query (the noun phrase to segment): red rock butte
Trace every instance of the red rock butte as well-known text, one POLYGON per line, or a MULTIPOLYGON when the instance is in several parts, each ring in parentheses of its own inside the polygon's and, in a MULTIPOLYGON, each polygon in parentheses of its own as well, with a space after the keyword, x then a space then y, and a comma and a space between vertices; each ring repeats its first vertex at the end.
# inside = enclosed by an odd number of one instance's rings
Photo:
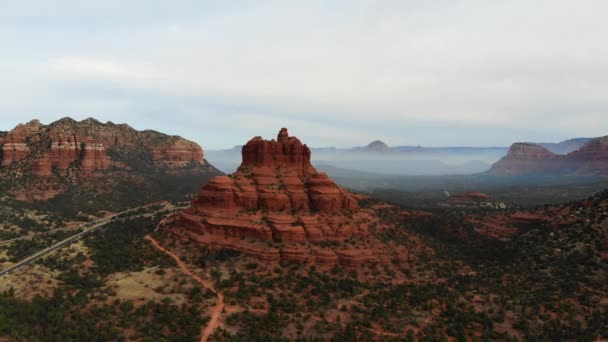
POLYGON ((274 261, 284 260, 327 265, 341 264, 354 267, 375 258, 371 250, 347 248, 327 248, 323 242, 332 241, 340 242, 355 237, 369 236, 368 225, 374 221, 369 212, 360 209, 357 196, 336 185, 326 174, 317 172, 310 162, 311 150, 296 137, 290 137, 286 128, 282 128, 276 140, 265 140, 260 137, 254 137, 242 149, 242 164, 233 175, 215 177, 204 186, 189 208, 178 214, 169 225, 170 232, 184 239, 194 241, 201 244, 236 250, 263 260, 274 261))

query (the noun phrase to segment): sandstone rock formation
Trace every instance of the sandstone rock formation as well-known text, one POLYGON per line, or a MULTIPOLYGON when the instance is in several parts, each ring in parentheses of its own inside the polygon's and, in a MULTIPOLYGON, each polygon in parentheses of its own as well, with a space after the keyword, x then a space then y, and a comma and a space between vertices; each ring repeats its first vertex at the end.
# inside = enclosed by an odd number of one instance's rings
POLYGON ((17 198, 25 198, 28 192, 45 192, 32 196, 36 199, 47 199, 61 193, 67 184, 93 177, 100 177, 108 172, 148 173, 154 170, 163 170, 163 172, 179 174, 181 170, 205 167, 202 148, 195 143, 176 136, 170 136, 154 131, 138 131, 124 124, 101 123, 94 119, 87 119, 79 122, 69 118, 65 118, 44 126, 37 120, 19 125, 9 132, 0 135, 0 174, 9 179, 20 179, 14 184, 21 184, 24 189, 7 189, 16 194, 17 198))
POLYGON ((179 137, 170 137, 170 138, 151 149, 153 164, 162 165, 172 168, 177 168, 186 166, 191 163, 202 163, 203 159, 203 152, 200 146, 194 142, 188 141, 179 137))
POLYGON ((297 138, 288 136, 287 129, 282 128, 275 140, 265 140, 260 137, 252 138, 242 149, 242 163, 236 172, 229 176, 219 176, 212 179, 204 186, 189 208, 176 217, 170 228, 173 234, 203 244, 209 244, 238 251, 269 261, 287 260, 324 265, 342 264, 348 266, 354 266, 374 260, 375 256, 369 251, 345 248, 329 248, 320 243, 328 241, 342 241, 355 237, 369 236, 368 225, 375 220, 367 211, 360 209, 356 196, 339 187, 325 174, 317 172, 310 162, 311 150, 297 138))
POLYGON ((34 137, 37 132, 43 127, 38 120, 33 120, 26 124, 21 124, 8 133, 4 139, 2 146, 2 159, 0 163, 0 166, 9 166, 13 163, 18 162, 26 157, 30 151, 28 140, 34 137))
POLYGON ((507 155, 492 166, 489 173, 494 175, 507 176, 542 175, 566 175, 589 176, 608 176, 608 136, 591 140, 582 146, 579 150, 571 152, 565 155, 558 155, 539 145, 526 143, 516 143, 511 146, 507 155))
POLYGON ((110 123, 103 124, 93 119, 89 119, 78 122, 66 117, 47 126, 36 120, 18 126, 7 134, 2 142, 1 167, 10 167, 27 158, 33 173, 38 176, 52 176, 52 168, 60 171, 75 168, 85 172, 108 169, 113 166, 121 167, 119 160, 112 160, 108 151, 113 151, 121 159, 119 155, 140 152, 142 161, 151 160, 151 166, 184 167, 191 163, 203 164, 203 152, 200 146, 194 143, 178 137, 167 136, 157 132, 149 131, 139 132, 126 125, 117 125, 110 123))

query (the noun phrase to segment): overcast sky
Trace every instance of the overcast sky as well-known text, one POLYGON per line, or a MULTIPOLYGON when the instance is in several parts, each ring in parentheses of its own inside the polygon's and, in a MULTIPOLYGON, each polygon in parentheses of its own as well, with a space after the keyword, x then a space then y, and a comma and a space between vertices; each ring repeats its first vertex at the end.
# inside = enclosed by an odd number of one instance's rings
POLYGON ((17 124, 37 117, 45 124, 66 116, 81 119, 88 117, 185 136, 212 150, 244 143, 255 134, 271 138, 283 126, 312 146, 354 146, 380 139, 391 145, 457 146, 505 146, 514 141, 557 141, 573 137, 608 135, 608 1, 523 0, 319 1, 174 1, 133 1, 3 0, 0 6, 0 130, 9 130, 17 124))

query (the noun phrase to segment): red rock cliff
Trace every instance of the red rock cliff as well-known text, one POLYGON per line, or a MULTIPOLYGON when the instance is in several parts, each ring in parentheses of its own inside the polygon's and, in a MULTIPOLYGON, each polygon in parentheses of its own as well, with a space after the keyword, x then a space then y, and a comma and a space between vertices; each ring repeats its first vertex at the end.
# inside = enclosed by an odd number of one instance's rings
POLYGON ((192 164, 203 164, 203 151, 199 145, 176 136, 169 136, 153 131, 139 132, 126 125, 116 125, 112 123, 103 124, 93 119, 88 119, 78 122, 69 118, 65 118, 45 126, 36 120, 18 126, 7 134, 0 143, 2 150, 0 157, 2 168, 17 167, 16 162, 25 161, 22 172, 30 170, 34 176, 51 177, 54 169, 60 173, 71 168, 86 173, 108 169, 113 166, 119 168, 129 168, 129 161, 139 166, 149 162, 150 167, 182 168, 192 164), (110 150, 115 151, 114 155, 121 157, 119 162, 115 163, 110 156, 110 150))
POLYGON ((78 121, 68 118, 64 118, 45 126, 36 120, 19 125, 9 132, 0 132, 0 175, 11 185, 10 194, 21 200, 47 200, 66 190, 68 184, 90 185, 97 184, 93 179, 102 178, 109 187, 100 187, 99 191, 108 191, 110 187, 122 181, 144 182, 154 169, 158 169, 164 171, 156 174, 167 179, 176 179, 188 174, 210 171, 210 176, 220 173, 211 166, 204 163, 202 148, 195 143, 176 136, 171 136, 153 131, 138 131, 124 124, 102 123, 93 119, 78 121))
POLYGON ((311 150, 296 138, 288 135, 287 129, 282 128, 276 140, 265 140, 260 137, 252 138, 242 149, 243 162, 236 172, 229 176, 219 176, 212 179, 204 186, 189 208, 177 216, 170 230, 175 234, 203 244, 211 244, 240 251, 267 260, 292 260, 302 262, 317 262, 324 264, 341 263, 352 265, 373 260, 373 253, 364 253, 355 258, 343 251, 302 246, 309 242, 330 241, 340 241, 357 236, 369 236, 368 226, 359 222, 372 222, 367 212, 360 210, 357 197, 338 186, 325 174, 317 172, 310 162, 311 150), (281 248, 269 247, 264 243, 286 242, 281 248))
POLYGON ((26 157, 30 151, 28 143, 29 139, 36 139, 35 135, 42 129, 42 126, 38 120, 33 120, 26 124, 20 124, 7 134, 2 145, 2 159, 0 166, 6 167, 20 161, 26 157))
POLYGON ((191 163, 197 163, 201 164, 204 163, 202 148, 198 144, 179 138, 175 137, 170 139, 163 144, 160 144, 151 149, 153 162, 157 165, 166 166, 172 168, 176 168, 183 167, 191 163))
POLYGON ((287 168, 301 175, 306 176, 317 172, 312 166, 310 162, 311 152, 309 148, 298 139, 294 137, 290 137, 286 128, 282 128, 278 134, 277 140, 265 140, 258 136, 250 140, 242 149, 242 162, 241 167, 272 167, 287 168))
POLYGON ((358 209, 358 203, 351 194, 337 186, 326 174, 317 172, 310 162, 311 153, 309 148, 294 137, 289 137, 287 129, 283 128, 279 133, 277 140, 264 140, 260 137, 256 137, 249 141, 242 149, 243 161, 236 173, 229 177, 216 177, 205 186, 193 204, 197 209, 220 208, 230 210, 236 210, 265 209, 270 211, 315 210, 326 212, 345 210, 353 211, 358 209))

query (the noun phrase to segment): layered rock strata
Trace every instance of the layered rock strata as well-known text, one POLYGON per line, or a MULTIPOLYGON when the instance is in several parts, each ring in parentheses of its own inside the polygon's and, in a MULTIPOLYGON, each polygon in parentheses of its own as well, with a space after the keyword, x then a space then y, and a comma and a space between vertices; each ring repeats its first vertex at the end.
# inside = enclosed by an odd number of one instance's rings
POLYGON ((355 266, 375 260, 376 256, 369 250, 339 247, 344 240, 369 236, 368 225, 375 220, 367 211, 361 210, 356 196, 338 186, 325 174, 317 172, 310 162, 311 153, 309 148, 294 137, 289 137, 287 129, 281 129, 276 140, 265 140, 260 137, 252 138, 242 149, 242 163, 235 173, 229 176, 218 176, 210 180, 193 200, 190 207, 179 214, 170 226, 172 233, 201 244, 208 244, 239 251, 263 260, 276 261, 282 260, 323 265, 336 265, 355 266), (334 247, 327 247, 327 241, 337 242, 334 247))
POLYGON ((139 132, 126 125, 117 125, 110 123, 103 124, 93 119, 89 119, 78 122, 69 118, 65 118, 46 126, 35 120, 18 126, 7 134, 1 141, 0 166, 4 168, 21 168, 25 171, 30 168, 32 175, 44 177, 53 176, 53 169, 61 172, 72 168, 87 173, 108 169, 112 167, 128 168, 129 162, 140 165, 146 164, 150 167, 182 168, 191 164, 204 164, 203 151, 199 145, 176 136, 169 136, 153 131, 139 132), (114 152, 115 160, 110 156, 110 151, 114 152))
POLYGON ((93 119, 78 121, 69 118, 65 118, 44 126, 37 119, 20 125, 8 132, 0 132, 0 175, 5 181, 6 191, 18 200, 27 199, 33 201, 47 200, 61 194, 72 185, 81 185, 95 188, 96 180, 104 179, 107 187, 100 187, 98 191, 107 191, 115 185, 136 182, 144 183, 153 175, 169 180, 179 179, 191 174, 206 176, 221 174, 203 160, 203 149, 195 143, 176 136, 171 136, 153 131, 138 131, 125 124, 101 123, 93 119))

